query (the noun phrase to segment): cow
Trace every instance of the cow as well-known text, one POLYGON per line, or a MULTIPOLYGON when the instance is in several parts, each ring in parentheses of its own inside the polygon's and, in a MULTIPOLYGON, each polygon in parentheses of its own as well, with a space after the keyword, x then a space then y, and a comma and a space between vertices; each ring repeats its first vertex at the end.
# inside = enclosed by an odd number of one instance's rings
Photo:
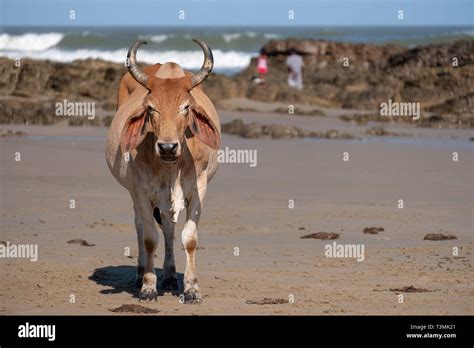
POLYGON ((165 251, 160 288, 175 292, 179 290, 174 257, 174 232, 180 211, 186 208, 186 219, 181 238, 186 257, 186 267, 184 275, 184 289, 182 299, 184 303, 198 303, 202 301, 196 274, 196 251, 198 240, 198 227, 207 187, 218 167, 217 154, 221 141, 220 121, 214 105, 204 92, 201 85, 211 73, 214 64, 212 52, 205 42, 193 39, 201 48, 204 53, 204 62, 199 72, 194 74, 184 70, 176 63, 155 64, 142 69, 137 65, 136 56, 137 49, 146 41, 138 41, 130 47, 127 56, 127 73, 122 77, 119 89, 117 110, 109 129, 106 150, 106 160, 111 173, 120 184, 129 191, 133 204, 138 244, 138 261, 136 286, 140 288, 139 300, 157 300, 157 278, 154 268, 154 257, 159 237, 157 224, 164 234, 165 251))

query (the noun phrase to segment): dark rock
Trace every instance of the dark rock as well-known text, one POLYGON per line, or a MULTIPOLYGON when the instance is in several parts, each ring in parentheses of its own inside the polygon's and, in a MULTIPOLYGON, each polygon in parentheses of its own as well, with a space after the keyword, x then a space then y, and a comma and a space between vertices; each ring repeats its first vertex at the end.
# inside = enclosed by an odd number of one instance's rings
POLYGON ((238 135, 244 138, 248 138, 257 139, 265 136, 269 136, 273 139, 280 139, 300 137, 325 138, 328 139, 354 139, 355 137, 349 134, 341 133, 337 130, 330 130, 324 133, 312 131, 308 131, 298 127, 277 124, 265 125, 261 125, 256 123, 246 124, 240 119, 236 119, 226 123, 222 124, 221 128, 223 133, 238 135))
POLYGON ((458 115, 465 114, 474 114, 474 93, 469 93, 455 98, 449 99, 442 103, 436 105, 429 108, 430 111, 440 113, 453 113, 458 115))
POLYGON ((28 133, 21 131, 6 130, 0 129, 0 130, 0 137, 4 137, 19 136, 24 136, 28 133))
POLYGON ((291 114, 289 113, 289 109, 285 107, 279 107, 273 110, 273 112, 277 113, 281 113, 290 115, 303 116, 326 116, 326 115, 322 110, 318 109, 303 110, 299 108, 295 108, 291 114))
POLYGON ((349 134, 345 133, 341 133, 337 130, 330 130, 325 133, 324 137, 328 139, 354 139, 355 137, 349 134))
POLYGON ((366 234, 378 234, 380 232, 385 231, 383 227, 367 227, 363 229, 363 233, 366 234))
POLYGON ((382 127, 373 127, 366 130, 366 134, 376 136, 383 136, 390 135, 391 133, 387 131, 382 127))
POLYGON ((241 135, 242 137, 247 138, 256 139, 261 137, 264 135, 263 132, 262 125, 261 125, 254 123, 250 123, 252 124, 245 125, 242 131, 241 135))
POLYGON ((425 235, 424 240, 440 241, 441 240, 453 240, 457 239, 457 237, 453 235, 448 235, 440 233, 433 233, 425 235))
POLYGON ((68 244, 78 244, 82 246, 84 246, 91 247, 96 245, 94 244, 92 244, 83 239, 75 239, 67 241, 68 244))
POLYGON ((240 119, 235 119, 227 123, 222 124, 221 127, 221 131, 224 133, 237 135, 241 135, 243 132, 245 126, 243 121, 240 119))
POLYGON ((290 138, 297 137, 298 133, 294 128, 290 126, 280 125, 271 125, 267 127, 268 131, 268 133, 271 137, 273 139, 290 138))
POLYGON ((246 304, 265 305, 285 304, 289 303, 289 301, 284 299, 262 298, 264 299, 250 300, 246 300, 245 302, 246 304))
POLYGON ((340 234, 333 232, 327 233, 329 232, 317 232, 319 233, 314 233, 306 235, 299 237, 302 239, 311 239, 330 240, 338 239, 340 238, 340 234))
POLYGON ((134 304, 125 304, 113 309, 108 309, 112 312, 117 313, 131 313, 150 314, 155 314, 161 312, 158 310, 134 304))
POLYGON ((432 292, 432 290, 428 290, 423 288, 417 288, 413 286, 406 286, 402 288, 391 288, 390 291, 397 292, 402 292, 415 293, 428 292, 432 292))

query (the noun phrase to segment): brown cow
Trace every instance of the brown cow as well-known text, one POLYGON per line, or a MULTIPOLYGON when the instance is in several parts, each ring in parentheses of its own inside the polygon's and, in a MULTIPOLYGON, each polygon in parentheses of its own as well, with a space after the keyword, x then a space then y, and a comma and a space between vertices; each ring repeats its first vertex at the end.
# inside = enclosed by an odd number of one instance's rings
POLYGON ((194 40, 202 49, 205 57, 203 65, 197 74, 186 72, 176 63, 155 64, 141 70, 136 64, 136 52, 139 46, 147 42, 138 41, 129 49, 127 62, 128 72, 121 80, 118 98, 118 109, 110 127, 106 150, 107 163, 115 179, 130 192, 133 203, 139 251, 138 262, 137 285, 141 286, 140 299, 157 299, 157 279, 154 269, 154 256, 158 243, 158 233, 155 220, 163 231, 165 243, 162 289, 178 290, 173 247, 175 225, 180 211, 186 207, 186 221, 181 237, 186 255, 186 268, 184 278, 184 303, 201 302, 196 275, 195 258, 198 239, 197 230, 208 182, 213 178, 217 168, 217 151, 220 146, 220 120, 213 104, 199 85, 207 78, 213 67, 212 52, 203 41, 194 40))

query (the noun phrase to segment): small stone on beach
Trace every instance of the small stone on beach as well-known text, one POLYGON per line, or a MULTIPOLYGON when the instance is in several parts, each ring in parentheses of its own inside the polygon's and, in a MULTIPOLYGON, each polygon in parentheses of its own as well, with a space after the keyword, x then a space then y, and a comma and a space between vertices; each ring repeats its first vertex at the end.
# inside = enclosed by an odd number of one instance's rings
POLYGON ((457 239, 457 237, 453 235, 449 235, 438 233, 433 233, 425 235, 424 240, 440 241, 441 240, 452 240, 457 239))
POLYGON ((341 236, 337 233, 333 232, 327 233, 329 232, 317 232, 319 233, 314 233, 306 235, 299 237, 302 239, 313 239, 328 240, 339 239, 340 237, 341 236))
POLYGON ((378 234, 380 232, 385 231, 383 227, 367 227, 363 229, 363 233, 366 234, 378 234))
POLYGON ((112 309, 108 309, 112 312, 119 313, 135 313, 152 314, 159 313, 159 310, 154 309, 145 307, 140 305, 132 304, 126 304, 119 307, 112 309))
POLYGON ((82 246, 86 246, 88 247, 95 246, 95 244, 92 244, 83 239, 75 239, 67 241, 68 244, 78 244, 82 246))
POLYGON ((288 300, 282 299, 262 298, 264 299, 252 300, 246 300, 245 303, 247 304, 264 305, 283 304, 289 303, 288 300))
POLYGON ((402 288, 390 288, 390 291, 397 292, 404 292, 413 293, 426 292, 430 292, 433 290, 429 290, 422 288, 417 288, 413 286, 406 286, 402 288))

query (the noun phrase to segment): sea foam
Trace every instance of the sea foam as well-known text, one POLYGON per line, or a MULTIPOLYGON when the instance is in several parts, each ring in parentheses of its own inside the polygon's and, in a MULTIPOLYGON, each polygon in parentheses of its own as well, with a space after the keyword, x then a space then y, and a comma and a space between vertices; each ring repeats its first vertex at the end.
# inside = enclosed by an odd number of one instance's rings
MULTIPOLYGON (((94 50, 88 49, 64 50, 56 48, 40 51, 26 51, 8 50, 0 51, 0 56, 5 56, 13 59, 18 58, 27 58, 43 60, 48 60, 60 62, 71 62, 78 59, 99 59, 119 63, 124 63, 127 55, 127 49, 107 50, 94 50)), ((149 64, 172 62, 176 62, 186 69, 198 69, 202 66, 203 60, 203 55, 200 50, 188 51, 179 51, 175 50, 161 51, 152 51, 144 49, 138 53, 138 61, 149 64)), ((233 51, 224 51, 217 49, 213 51, 216 70, 223 69, 230 69, 235 70, 244 68, 249 65, 252 54, 247 52, 233 51)))
POLYGON ((12 35, 4 33, 0 35, 0 50, 34 51, 42 51, 51 48, 55 46, 63 39, 64 35, 60 33, 50 32, 52 33, 27 33, 20 35, 12 35))

